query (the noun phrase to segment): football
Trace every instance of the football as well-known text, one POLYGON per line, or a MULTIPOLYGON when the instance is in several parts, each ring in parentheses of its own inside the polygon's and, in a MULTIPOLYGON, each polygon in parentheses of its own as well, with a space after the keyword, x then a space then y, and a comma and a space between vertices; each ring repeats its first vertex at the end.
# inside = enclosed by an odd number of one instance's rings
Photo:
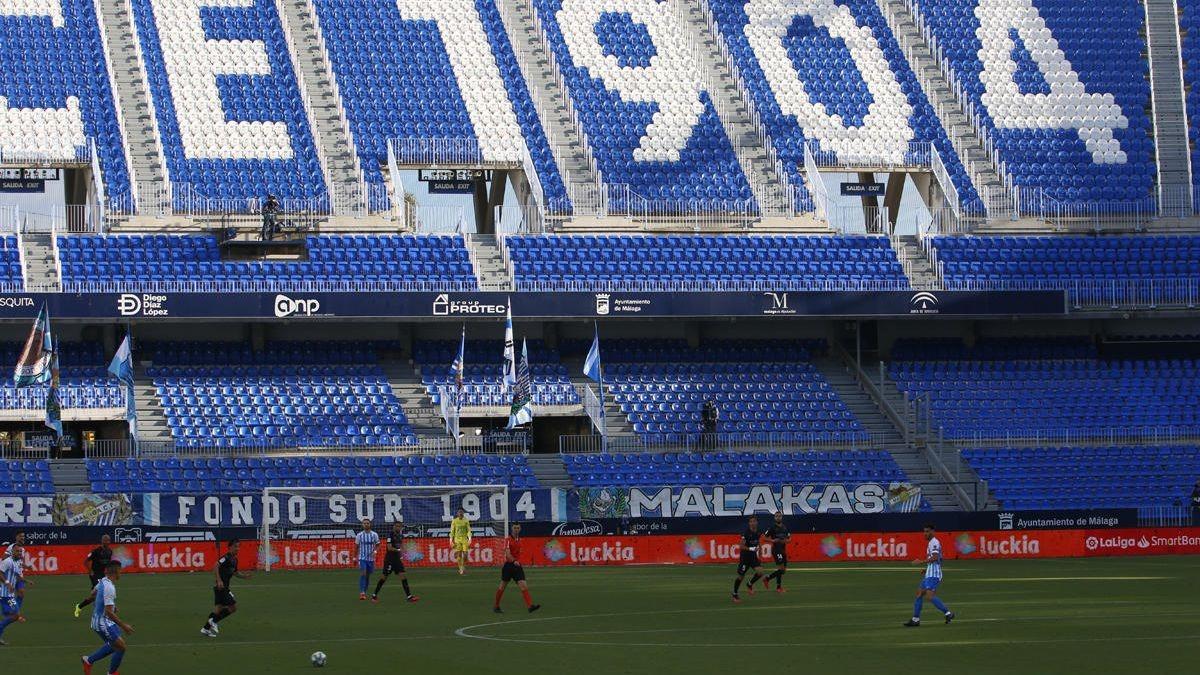
POLYGON ((325 653, 320 651, 316 651, 311 656, 311 662, 314 667, 320 668, 325 666, 327 661, 327 657, 325 653))

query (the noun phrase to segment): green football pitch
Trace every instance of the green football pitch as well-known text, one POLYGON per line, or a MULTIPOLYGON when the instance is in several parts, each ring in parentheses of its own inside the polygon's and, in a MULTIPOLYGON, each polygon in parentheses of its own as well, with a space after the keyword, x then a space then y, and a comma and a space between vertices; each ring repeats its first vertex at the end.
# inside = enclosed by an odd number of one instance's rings
MULTIPOLYGON (((947 626, 927 602, 922 628, 904 629, 920 572, 916 567, 894 564, 795 565, 786 578, 787 594, 759 593, 734 606, 729 597, 733 566, 529 569, 530 588, 543 611, 528 615, 514 587, 505 596, 503 616, 490 611, 498 570, 478 567, 462 578, 452 571, 413 570, 409 576, 421 602, 406 605, 398 583, 389 582, 378 605, 358 601, 356 571, 260 573, 233 586, 242 607, 214 640, 198 634, 211 602, 211 574, 126 575, 118 585, 119 613, 136 628, 121 672, 125 675, 254 675, 313 672, 308 656, 316 650, 327 652, 329 673, 632 673, 803 672, 1037 673, 1194 672, 1200 649, 1200 557, 948 562, 942 596, 959 618, 947 626)), ((27 623, 11 626, 0 654, 3 672, 35 675, 79 672, 78 657, 99 646, 85 618, 73 619, 70 609, 88 585, 83 577, 40 577, 26 595, 27 623)))

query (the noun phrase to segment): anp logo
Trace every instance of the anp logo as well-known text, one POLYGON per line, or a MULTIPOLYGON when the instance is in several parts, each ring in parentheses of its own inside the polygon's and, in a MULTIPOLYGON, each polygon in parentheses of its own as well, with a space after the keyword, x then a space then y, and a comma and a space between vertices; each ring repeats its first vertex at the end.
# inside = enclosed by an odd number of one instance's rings
POLYGON ((842 554, 843 550, 836 536, 832 535, 822 538, 821 545, 821 552, 828 557, 832 558, 842 554))
POLYGON ((697 537, 692 537, 685 540, 684 545, 685 554, 689 559, 696 560, 706 556, 706 549, 697 537))
POLYGON ((543 548, 543 555, 551 562, 557 562, 566 558, 567 554, 557 539, 550 539, 545 544, 543 548))
POLYGON ((967 533, 961 533, 955 539, 955 547, 959 554, 964 555, 968 555, 975 552, 978 548, 974 539, 967 533))

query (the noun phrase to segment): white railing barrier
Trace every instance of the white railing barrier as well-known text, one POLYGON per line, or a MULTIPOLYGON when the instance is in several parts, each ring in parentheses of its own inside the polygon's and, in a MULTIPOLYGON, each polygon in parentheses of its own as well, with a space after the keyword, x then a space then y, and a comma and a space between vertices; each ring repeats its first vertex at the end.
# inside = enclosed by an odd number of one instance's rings
POLYGON ((584 407, 586 413, 592 423, 594 429, 602 436, 606 436, 607 432, 604 417, 603 403, 599 399, 591 384, 585 386, 584 407))
POLYGON ((826 188, 810 145, 806 143, 804 147, 804 156, 805 174, 808 181, 808 191, 812 199, 816 216, 821 219, 828 219, 828 208, 829 202, 826 188))

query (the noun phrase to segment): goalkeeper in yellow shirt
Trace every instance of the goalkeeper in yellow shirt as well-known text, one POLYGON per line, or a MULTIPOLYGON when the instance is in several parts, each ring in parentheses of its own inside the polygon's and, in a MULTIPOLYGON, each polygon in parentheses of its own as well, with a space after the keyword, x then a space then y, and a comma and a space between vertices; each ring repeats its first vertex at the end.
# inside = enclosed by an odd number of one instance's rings
POLYGON ((454 556, 458 564, 458 571, 461 576, 465 573, 468 552, 471 540, 471 526, 465 515, 465 511, 460 508, 451 522, 450 535, 454 556))

